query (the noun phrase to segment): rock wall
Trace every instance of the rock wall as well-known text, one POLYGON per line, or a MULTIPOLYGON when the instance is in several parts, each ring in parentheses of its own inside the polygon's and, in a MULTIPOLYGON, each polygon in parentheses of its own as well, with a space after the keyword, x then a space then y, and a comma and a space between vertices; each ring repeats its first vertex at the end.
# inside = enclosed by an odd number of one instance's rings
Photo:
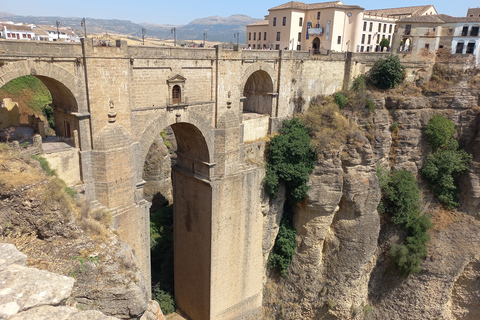
MULTIPOLYGON (((393 95, 376 99, 372 131, 364 130, 365 137, 356 143, 348 143, 339 150, 322 156, 310 176, 310 189, 305 200, 295 208, 295 227, 297 231, 297 250, 286 278, 280 278, 275 272, 269 271, 264 290, 264 312, 267 319, 479 319, 479 302, 480 257, 478 237, 480 225, 478 218, 480 199, 480 162, 478 125, 480 117, 479 99, 480 91, 470 77, 465 77, 462 81, 447 89, 424 96, 393 95), (435 226, 430 232, 429 252, 420 273, 405 277, 399 274, 389 260, 388 253, 391 244, 401 242, 406 234, 379 214, 376 209, 381 196, 375 171, 378 165, 394 169, 406 169, 418 176, 423 192, 423 209, 431 214, 435 226), (460 210, 451 212, 439 208, 418 173, 431 150, 423 134, 424 127, 433 114, 443 114, 455 123, 457 138, 462 146, 474 155, 474 161, 468 173, 461 177, 461 198, 463 205, 460 210), (399 130, 391 130, 393 123, 399 130)), ((263 230, 273 232, 278 221, 270 219, 271 225, 263 230)), ((362 126, 364 121, 357 119, 357 123, 362 126)))

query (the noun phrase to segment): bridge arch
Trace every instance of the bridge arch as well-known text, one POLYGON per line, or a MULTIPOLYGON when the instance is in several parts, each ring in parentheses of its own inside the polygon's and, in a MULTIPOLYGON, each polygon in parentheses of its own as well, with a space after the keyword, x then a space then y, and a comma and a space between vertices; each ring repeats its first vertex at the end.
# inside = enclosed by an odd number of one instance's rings
POLYGON ((56 123, 55 131, 57 136, 68 137, 72 137, 74 129, 78 131, 80 140, 81 136, 77 115, 80 111, 79 101, 84 101, 77 92, 78 88, 77 82, 75 76, 57 64, 38 61, 29 61, 9 62, 0 68, 0 87, 14 79, 25 76, 33 76, 40 80, 47 88, 51 94, 52 100, 51 106, 54 110, 55 123, 56 123))
MULTIPOLYGON (((139 181, 142 179, 143 166, 149 150, 154 141, 158 139, 162 131, 170 125, 173 130, 178 144, 179 152, 200 161, 206 163, 210 163, 213 159, 214 147, 213 142, 214 140, 211 126, 198 115, 196 113, 189 111, 188 119, 177 122, 175 118, 167 115, 162 115, 155 118, 144 130, 139 139, 139 155, 136 161, 136 174, 139 181)), ((210 176, 210 174, 205 176, 210 176)))
POLYGON ((270 66, 263 64, 254 68, 249 68, 245 74, 242 84, 241 90, 245 99, 243 103, 243 112, 251 112, 273 116, 273 97, 275 92, 274 85, 274 71, 270 66))

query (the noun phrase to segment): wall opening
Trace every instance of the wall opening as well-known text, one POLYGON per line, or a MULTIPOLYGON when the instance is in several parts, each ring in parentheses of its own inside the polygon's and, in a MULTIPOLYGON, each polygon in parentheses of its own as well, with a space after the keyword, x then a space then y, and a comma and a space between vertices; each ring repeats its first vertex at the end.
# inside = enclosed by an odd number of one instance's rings
POLYGON ((209 153, 205 139, 198 128, 188 123, 176 123, 164 129, 150 147, 144 165, 143 178, 146 182, 144 189, 144 197, 153 203, 150 211, 151 225, 151 259, 152 281, 152 298, 159 300, 175 301, 176 307, 192 318, 206 318, 209 314, 209 302, 211 230, 211 212, 212 194, 209 179, 209 153))
POLYGON ((245 84, 244 91, 245 100, 243 104, 243 113, 255 113, 267 115, 272 115, 272 103, 273 83, 271 78, 269 74, 262 70, 260 70, 253 73, 248 79, 245 84))

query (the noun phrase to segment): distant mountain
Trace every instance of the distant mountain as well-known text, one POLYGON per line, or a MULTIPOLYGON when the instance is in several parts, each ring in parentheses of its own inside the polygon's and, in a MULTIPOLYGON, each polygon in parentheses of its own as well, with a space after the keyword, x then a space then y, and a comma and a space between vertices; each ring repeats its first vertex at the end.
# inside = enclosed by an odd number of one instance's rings
MULTIPOLYGON (((207 39, 211 41, 228 42, 235 42, 234 34, 238 32, 240 35, 240 42, 245 43, 246 25, 260 20, 244 15, 237 15, 227 17, 213 16, 204 18, 196 19, 186 25, 162 25, 147 23, 136 24, 128 20, 86 18, 87 34, 92 33, 98 34, 103 33, 111 33, 127 35, 138 37, 142 37, 142 28, 147 28, 147 37, 162 39, 169 39, 173 37, 171 30, 175 26, 178 40, 202 40, 205 31, 207 34, 207 39)), ((31 23, 41 25, 55 25, 58 20, 62 26, 71 27, 78 35, 83 35, 83 29, 81 25, 82 18, 70 17, 42 17, 13 15, 5 12, 0 12, 0 19, 16 22, 31 23)))

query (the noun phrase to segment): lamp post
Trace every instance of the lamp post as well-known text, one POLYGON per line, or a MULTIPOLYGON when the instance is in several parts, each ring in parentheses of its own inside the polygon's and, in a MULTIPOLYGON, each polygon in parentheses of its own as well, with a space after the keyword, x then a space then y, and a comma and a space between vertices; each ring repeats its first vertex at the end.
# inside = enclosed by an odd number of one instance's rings
POLYGON ((174 26, 171 30, 171 32, 174 36, 174 46, 176 46, 176 29, 174 26))
POLYGON ((56 21, 57 35, 57 40, 61 39, 60 38, 59 36, 59 32, 60 22, 59 21, 56 21))
POLYGON ((84 17, 81 22, 81 26, 84 27, 85 39, 87 38, 86 25, 86 21, 84 17))
POLYGON ((203 34, 203 47, 205 47, 205 41, 207 37, 207 33, 205 31, 203 34))
POLYGON ((239 45, 239 32, 235 32, 237 33, 234 33, 234 38, 236 38, 237 42, 237 48, 239 45))
POLYGON ((144 42, 145 36, 147 32, 146 28, 142 28, 142 43, 144 46, 144 42))

